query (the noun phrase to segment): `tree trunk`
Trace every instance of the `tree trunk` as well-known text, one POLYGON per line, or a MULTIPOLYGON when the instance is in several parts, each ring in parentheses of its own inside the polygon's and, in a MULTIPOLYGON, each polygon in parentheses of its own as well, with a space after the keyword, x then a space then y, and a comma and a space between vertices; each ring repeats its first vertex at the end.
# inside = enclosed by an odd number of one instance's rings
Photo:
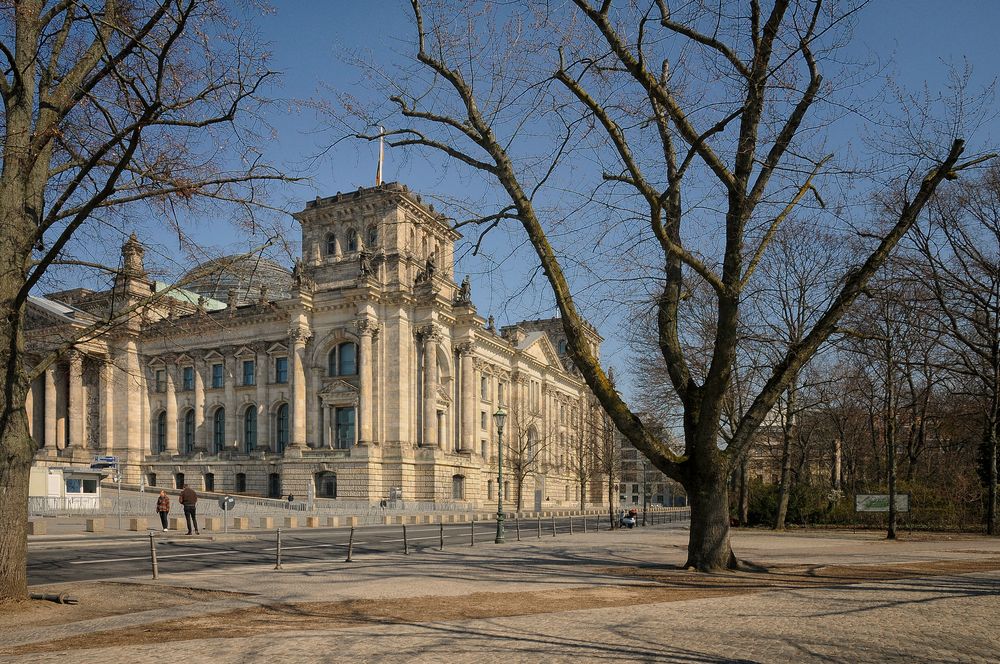
POLYGON ((729 512, 727 478, 720 462, 716 461, 714 472, 694 473, 685 485, 689 498, 691 509, 691 522, 689 535, 688 558, 684 567, 701 571, 717 571, 737 568, 738 562, 731 548, 730 540, 729 512))
POLYGON ((749 521, 749 502, 750 498, 749 479, 749 450, 742 455, 740 466, 740 482, 739 505, 739 521, 741 526, 747 526, 749 521))
POLYGON ((779 484, 779 493, 777 510, 774 525, 774 530, 784 530, 789 501, 792 478, 792 464, 791 445, 793 430, 793 424, 792 419, 794 411, 796 394, 795 383, 797 376, 793 376, 792 383, 788 390, 784 412, 784 420, 782 424, 782 446, 781 469, 779 484))
POLYGON ((998 468, 997 450, 998 446, 998 429, 1000 422, 994 415, 987 425, 985 459, 987 474, 987 498, 986 521, 986 531, 988 535, 993 536, 997 534, 997 502, 998 468))
POLYGON ((23 355, 23 339, 20 332, 24 309, 13 309, 12 302, 20 284, 10 276, 19 270, 8 270, 4 278, 11 281, 0 284, 0 308, 13 314, 0 320, 0 394, 2 398, 0 402, 0 598, 22 599, 27 597, 26 562, 29 476, 35 445, 29 435, 28 424, 24 405, 27 392, 27 380, 21 364, 23 355))

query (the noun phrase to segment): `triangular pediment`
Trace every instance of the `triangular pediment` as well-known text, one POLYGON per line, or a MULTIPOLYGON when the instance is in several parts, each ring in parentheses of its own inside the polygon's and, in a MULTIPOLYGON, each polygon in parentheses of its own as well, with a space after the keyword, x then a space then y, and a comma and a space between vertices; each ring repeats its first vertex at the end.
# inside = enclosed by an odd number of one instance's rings
POLYGON ((166 368, 166 364, 163 359, 159 357, 154 357, 148 364, 148 366, 154 369, 161 369, 166 368))
POLYGON ((532 333, 526 337, 520 348, 521 352, 542 364, 563 369, 563 365, 555 348, 545 333, 532 333))
POLYGON ((252 359, 256 357, 256 352, 248 346, 241 346, 234 355, 238 358, 247 358, 252 359))
POLYGON ((325 404, 340 405, 356 405, 359 400, 360 391, 358 387, 342 379, 336 379, 324 385, 319 393, 319 397, 325 404))
POLYGON ((267 349, 267 353, 271 355, 282 355, 288 353, 288 347, 284 344, 279 342, 273 344, 267 349))
POLYGON ((186 354, 181 354, 176 358, 175 363, 178 365, 190 365, 194 363, 192 357, 186 354))
POLYGON ((220 353, 218 351, 212 350, 205 355, 205 360, 208 362, 216 362, 224 360, 224 356, 220 353))

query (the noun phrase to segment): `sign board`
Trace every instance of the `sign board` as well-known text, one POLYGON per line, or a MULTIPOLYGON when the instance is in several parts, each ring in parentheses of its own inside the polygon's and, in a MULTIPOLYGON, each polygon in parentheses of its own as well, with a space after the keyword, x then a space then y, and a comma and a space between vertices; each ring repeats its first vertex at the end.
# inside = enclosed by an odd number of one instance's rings
POLYGON ((95 456, 90 467, 93 469, 117 468, 118 464, 118 456, 95 456))
MULTIPOLYGON (((859 494, 855 496, 855 510, 858 512, 889 512, 889 494, 859 494)), ((901 494, 897 493, 895 496, 895 507, 898 512, 909 512, 909 494, 901 494)))
POLYGON ((225 511, 233 510, 236 500, 232 496, 226 495, 227 496, 220 497, 218 501, 221 509, 225 511))

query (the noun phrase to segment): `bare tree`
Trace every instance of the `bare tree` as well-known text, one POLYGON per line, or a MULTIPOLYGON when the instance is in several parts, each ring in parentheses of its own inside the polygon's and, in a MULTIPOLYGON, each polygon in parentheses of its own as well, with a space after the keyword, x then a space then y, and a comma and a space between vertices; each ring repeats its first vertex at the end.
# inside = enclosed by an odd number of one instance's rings
POLYGON ((964 184, 955 193, 932 207, 930 224, 917 233, 915 243, 925 263, 935 316, 945 330, 942 341, 955 357, 949 368, 960 377, 959 386, 971 381, 981 409, 982 439, 979 458, 983 484, 986 491, 986 528, 989 535, 997 534, 997 449, 1000 436, 1000 263, 1000 171, 993 166, 981 178, 964 184))
POLYGON ((522 406, 511 410, 508 422, 508 435, 505 442, 506 447, 504 455, 506 469, 515 483, 515 507, 519 513, 523 508, 523 493, 525 480, 531 475, 544 473, 547 469, 543 463, 552 452, 554 440, 550 431, 543 425, 541 416, 522 406))
MULTIPOLYGON (((777 0, 767 7, 750 0, 742 13, 703 3, 688 3, 672 12, 666 0, 632 3, 574 1, 570 6, 540 3, 529 21, 518 15, 506 23, 477 6, 463 13, 455 5, 411 1, 416 25, 416 68, 409 77, 390 77, 398 126, 385 132, 391 146, 417 146, 443 154, 456 165, 482 177, 500 192, 498 208, 473 219, 485 230, 510 221, 520 226, 547 278, 567 336, 569 355, 619 431, 659 469, 686 487, 692 510, 687 566, 705 571, 737 566, 730 544, 727 482, 731 469, 794 376, 835 330, 835 325, 910 228, 942 182, 981 159, 961 162, 966 143, 953 133, 944 137, 946 145, 914 145, 918 157, 904 168, 887 218, 843 277, 828 307, 774 366, 735 427, 728 446, 720 446, 720 422, 738 351, 739 323, 750 280, 786 218, 816 187, 829 160, 815 131, 825 125, 807 115, 827 95, 819 59, 836 42, 856 7, 839 11, 823 2, 777 0), (570 183, 555 180, 578 153, 602 168, 604 185, 593 187, 582 199, 602 198, 609 219, 619 212, 624 237, 647 250, 645 266, 660 289, 656 297, 658 350, 683 410, 684 451, 678 454, 660 440, 613 388, 585 333, 585 316, 575 297, 573 261, 554 242, 581 211, 554 219, 551 205, 558 192, 579 184, 583 171, 572 171, 570 183), (704 374, 694 373, 680 341, 680 305, 687 290, 685 269, 708 286, 715 299, 715 331, 710 362, 704 374)), ((370 141, 376 134, 359 128, 356 135, 370 141)))
MULTIPOLYGON (((177 222, 203 201, 218 205, 233 204, 252 226, 254 208, 264 203, 262 185, 281 176, 263 163, 245 119, 253 118, 267 101, 260 96, 274 74, 266 68, 266 55, 255 36, 239 24, 222 3, 211 0, 159 0, 50 2, 31 0, 7 4, 1 9, 3 74, 0 78, 4 147, 0 177, 0 310, 3 314, 0 326, 0 534, 0 599, 26 596, 26 543, 28 475, 36 444, 29 437, 24 403, 30 377, 25 362, 24 320, 29 293, 56 266, 67 264, 101 269, 99 262, 78 255, 86 231, 99 237, 103 228, 123 233, 129 218, 125 211, 141 205, 156 215, 160 224, 177 222)), ((121 320, 136 320, 137 308, 113 312, 121 320)), ((31 370, 41 371, 52 356, 31 370)))

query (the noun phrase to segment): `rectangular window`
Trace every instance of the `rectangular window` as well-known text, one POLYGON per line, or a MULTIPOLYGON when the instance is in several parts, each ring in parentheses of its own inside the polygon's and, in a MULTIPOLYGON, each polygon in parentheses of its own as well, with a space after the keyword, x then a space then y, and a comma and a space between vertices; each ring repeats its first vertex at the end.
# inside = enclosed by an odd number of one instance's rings
POLYGON ((182 368, 182 389, 186 391, 194 390, 194 368, 190 366, 182 368))
POLYGON ((212 364, 212 388, 220 388, 224 387, 224 365, 220 363, 212 364))
POLYGON ((481 400, 488 400, 488 378, 484 376, 481 379, 480 389, 481 393, 481 400))
POLYGON ((166 392, 166 371, 161 369, 155 372, 155 388, 156 392, 161 393, 166 392))
POLYGON ((487 414, 484 410, 481 413, 481 429, 486 431, 487 427, 487 414))
POLYGON ((335 415, 335 444, 337 449, 348 449, 352 447, 355 439, 355 410, 352 406, 347 408, 337 408, 335 415))
POLYGON ((283 384, 288 382, 288 361, 287 357, 277 357, 275 360, 275 382, 278 383, 283 384))
POLYGON ((246 360, 242 362, 243 373, 243 385, 248 386, 255 385, 255 361, 251 360, 246 360))
POLYGON ((504 385, 501 381, 497 386, 498 392, 498 404, 502 406, 504 405, 504 385))
POLYGON ((484 459, 486 458, 488 453, 487 442, 484 438, 482 441, 481 439, 481 455, 484 459))

